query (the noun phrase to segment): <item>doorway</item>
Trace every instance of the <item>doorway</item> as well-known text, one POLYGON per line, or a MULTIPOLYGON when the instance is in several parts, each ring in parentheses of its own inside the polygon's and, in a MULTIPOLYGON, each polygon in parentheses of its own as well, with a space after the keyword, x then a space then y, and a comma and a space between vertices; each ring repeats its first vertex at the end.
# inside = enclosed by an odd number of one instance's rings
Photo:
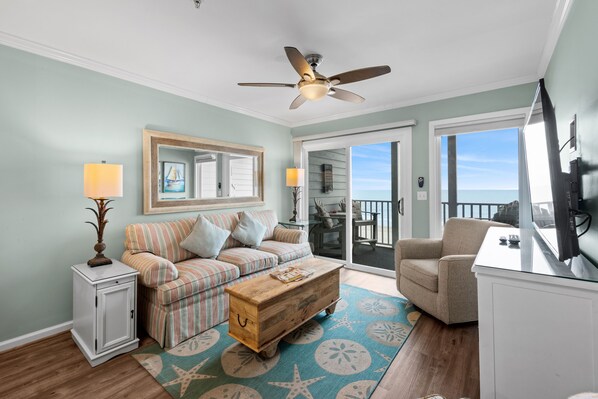
POLYGON ((328 138, 302 142, 302 161, 307 173, 306 190, 302 205, 304 218, 312 221, 309 238, 313 246, 315 255, 343 262, 350 268, 394 277, 394 244, 398 238, 411 238, 411 127, 389 131, 328 138))

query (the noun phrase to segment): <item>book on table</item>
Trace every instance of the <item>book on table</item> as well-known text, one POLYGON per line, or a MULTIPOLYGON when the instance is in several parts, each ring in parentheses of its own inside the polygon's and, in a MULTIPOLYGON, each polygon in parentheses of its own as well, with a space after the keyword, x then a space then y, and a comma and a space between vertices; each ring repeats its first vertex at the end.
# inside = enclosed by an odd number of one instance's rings
POLYGON ((302 280, 309 277, 314 273, 314 269, 303 269, 290 266, 290 267, 285 268, 275 272, 271 272, 270 276, 284 283, 289 283, 302 280))

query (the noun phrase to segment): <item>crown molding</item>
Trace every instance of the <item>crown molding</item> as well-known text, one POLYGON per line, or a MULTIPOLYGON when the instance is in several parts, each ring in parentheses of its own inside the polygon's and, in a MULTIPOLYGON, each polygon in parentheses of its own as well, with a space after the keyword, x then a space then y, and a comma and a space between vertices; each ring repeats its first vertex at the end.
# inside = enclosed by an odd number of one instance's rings
POLYGON ((290 127, 289 122, 273 117, 230 104, 210 99, 203 96, 196 92, 119 68, 114 67, 94 60, 72 54, 61 50, 0 31, 0 44, 69 64, 151 88, 234 112, 284 126, 290 127))
MULTIPOLYGON (((90 59, 72 54, 61 50, 0 31, 0 44, 100 73, 168 93, 262 120, 291 128, 295 128, 353 117, 441 100, 503 88, 536 81, 538 77, 529 75, 523 77, 460 89, 376 107, 311 119, 295 123, 226 103, 207 98, 193 91, 122 69, 118 68, 90 59)), ((565 3, 570 3, 574 0, 558 0, 565 3)))
POLYGON ((539 77, 544 77, 557 44, 561 33, 568 16, 570 10, 575 0, 558 0, 547 35, 547 39, 543 50, 537 72, 539 77))
POLYGON ((326 117, 317 118, 298 123, 293 124, 289 127, 294 128, 320 123, 327 122, 384 111, 442 100, 468 95, 509 87, 534 82, 539 78, 535 75, 528 75, 523 77, 460 89, 404 101, 387 105, 371 108, 361 111, 353 111, 345 113, 341 113, 326 117))

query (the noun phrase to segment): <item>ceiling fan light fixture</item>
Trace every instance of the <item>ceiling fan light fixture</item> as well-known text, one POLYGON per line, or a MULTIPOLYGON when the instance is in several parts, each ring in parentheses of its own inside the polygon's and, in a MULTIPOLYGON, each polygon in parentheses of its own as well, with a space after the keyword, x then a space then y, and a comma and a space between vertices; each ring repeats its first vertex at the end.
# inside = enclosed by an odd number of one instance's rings
POLYGON ((300 91, 301 95, 309 100, 314 101, 320 100, 327 95, 331 86, 330 82, 321 79, 317 79, 309 82, 305 81, 301 81, 298 86, 300 91))

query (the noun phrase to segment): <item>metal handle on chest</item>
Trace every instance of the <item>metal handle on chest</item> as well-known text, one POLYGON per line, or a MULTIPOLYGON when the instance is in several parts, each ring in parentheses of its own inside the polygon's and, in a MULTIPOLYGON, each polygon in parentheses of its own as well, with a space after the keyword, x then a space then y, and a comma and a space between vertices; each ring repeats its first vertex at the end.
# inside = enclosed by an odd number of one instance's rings
POLYGON ((238 313, 237 315, 237 320, 239 324, 242 328, 245 328, 247 324, 248 320, 246 317, 244 323, 242 323, 240 319, 240 315, 238 313))

